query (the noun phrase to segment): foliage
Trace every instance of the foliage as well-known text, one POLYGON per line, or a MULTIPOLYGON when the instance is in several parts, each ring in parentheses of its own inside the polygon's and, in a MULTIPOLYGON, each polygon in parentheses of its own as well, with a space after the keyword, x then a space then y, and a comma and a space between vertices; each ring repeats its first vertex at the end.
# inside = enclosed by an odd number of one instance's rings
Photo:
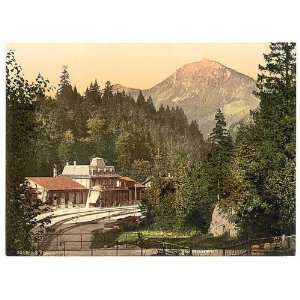
POLYGON ((6 182, 6 249, 7 255, 15 255, 20 251, 29 251, 34 249, 33 241, 37 235, 33 231, 37 224, 35 218, 40 211, 38 202, 32 201, 32 196, 25 180, 25 176, 29 176, 34 174, 34 166, 33 162, 39 149, 38 150, 36 142, 37 130, 36 132, 37 124, 35 117, 35 112, 37 108, 38 99, 43 97, 48 82, 39 74, 35 82, 31 83, 24 79, 21 67, 16 63, 14 52, 10 50, 6 56, 6 96, 7 118, 7 137, 6 151, 7 155, 6 182))
POLYGON ((37 132, 33 133, 41 149, 32 161, 34 161, 34 175, 50 175, 54 162, 61 171, 66 161, 76 161, 80 164, 88 163, 91 158, 95 156, 102 157, 112 164, 116 165, 120 173, 128 174, 138 179, 142 179, 146 176, 151 175, 148 171, 140 173, 136 168, 140 168, 138 162, 147 162, 147 170, 154 170, 155 153, 160 149, 166 153, 170 151, 193 156, 193 160, 202 155, 205 143, 196 123, 189 123, 182 109, 176 108, 171 109, 162 107, 157 111, 150 96, 146 101, 141 91, 137 100, 123 92, 114 92, 111 83, 107 81, 102 91, 97 81, 90 84, 83 95, 79 94, 76 88, 71 86, 71 78, 67 66, 63 66, 57 93, 54 97, 44 97, 38 100, 31 120, 37 122, 37 132))
POLYGON ((193 165, 187 173, 181 186, 181 198, 186 207, 184 215, 184 227, 189 228, 194 228, 200 230, 204 233, 207 233, 211 222, 212 213, 214 208, 216 204, 216 201, 212 192, 213 188, 211 185, 209 165, 206 161, 202 162, 199 162, 193 165))
POLYGON ((71 159, 74 152, 74 143, 75 145, 74 137, 71 130, 66 130, 63 135, 62 140, 58 147, 58 156, 61 162, 67 162, 71 159))
POLYGON ((196 229, 206 233, 210 224, 213 208, 216 202, 211 195, 211 189, 208 170, 209 166, 207 162, 194 162, 187 160, 185 157, 178 155, 173 156, 169 155, 161 161, 157 162, 159 171, 151 180, 151 187, 147 192, 146 196, 142 204, 142 208, 148 221, 153 228, 180 230, 187 230, 196 229), (164 172, 168 169, 169 173, 164 172))
POLYGON ((132 166, 131 175, 139 181, 142 182, 148 178, 152 175, 151 164, 148 160, 138 159, 140 160, 134 160, 132 164, 132 166))
POLYGON ((265 61, 265 66, 259 66, 260 72, 258 76, 256 94, 260 99, 259 109, 253 113, 254 123, 242 126, 239 130, 234 152, 234 158, 230 168, 231 192, 223 205, 235 210, 235 221, 239 226, 242 235, 262 236, 283 234, 290 234, 295 232, 295 169, 296 113, 296 56, 294 43, 271 43, 270 48, 270 53, 264 55, 265 61))
POLYGON ((210 170, 212 173, 210 177, 212 189, 215 193, 218 201, 226 197, 228 193, 228 185, 227 181, 229 169, 229 164, 231 160, 233 145, 232 139, 227 128, 226 127, 226 123, 224 115, 219 108, 215 116, 216 124, 211 134, 209 139, 211 144, 211 149, 209 153, 208 160, 210 166, 210 170))

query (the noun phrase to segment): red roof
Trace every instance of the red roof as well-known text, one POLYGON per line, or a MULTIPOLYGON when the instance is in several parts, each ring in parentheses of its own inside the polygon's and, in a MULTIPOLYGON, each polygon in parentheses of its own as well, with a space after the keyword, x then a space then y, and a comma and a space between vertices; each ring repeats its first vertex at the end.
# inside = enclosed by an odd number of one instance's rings
POLYGON ((68 177, 63 176, 60 176, 56 177, 28 177, 28 179, 34 183, 39 185, 47 189, 48 190, 89 190, 84 186, 82 185, 68 177))

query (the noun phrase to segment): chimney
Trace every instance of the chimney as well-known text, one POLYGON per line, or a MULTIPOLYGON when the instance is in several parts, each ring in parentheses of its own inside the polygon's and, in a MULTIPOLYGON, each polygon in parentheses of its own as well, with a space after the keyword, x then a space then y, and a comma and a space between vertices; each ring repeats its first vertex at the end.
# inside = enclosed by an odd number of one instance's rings
POLYGON ((53 177, 57 177, 57 169, 55 164, 54 163, 53 172, 53 177))
POLYGON ((75 167, 76 164, 76 161, 73 162, 75 167))

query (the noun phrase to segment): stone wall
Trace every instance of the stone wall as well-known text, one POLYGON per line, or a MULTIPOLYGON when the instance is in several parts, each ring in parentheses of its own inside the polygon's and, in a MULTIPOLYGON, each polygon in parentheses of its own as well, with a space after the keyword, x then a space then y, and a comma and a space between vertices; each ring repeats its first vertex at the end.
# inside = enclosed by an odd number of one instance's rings
POLYGON ((238 231, 235 225, 228 220, 228 219, 220 209, 218 205, 216 205, 212 215, 212 220, 210 225, 209 232, 210 233, 214 236, 220 236, 226 234, 227 234, 231 237, 237 237, 238 231))
POLYGON ((295 235, 289 236, 283 235, 279 237, 275 237, 271 238, 268 242, 261 242, 257 241, 257 243, 251 246, 251 255, 269 255, 267 254, 276 255, 277 252, 279 256, 280 255, 295 255, 296 247, 296 237, 295 235))

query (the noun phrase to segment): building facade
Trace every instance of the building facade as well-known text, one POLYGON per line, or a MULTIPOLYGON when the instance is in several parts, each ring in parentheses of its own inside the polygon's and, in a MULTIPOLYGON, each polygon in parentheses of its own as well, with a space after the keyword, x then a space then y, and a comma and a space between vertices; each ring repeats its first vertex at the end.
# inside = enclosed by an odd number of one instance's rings
POLYGON ((134 205, 140 203, 144 196, 145 186, 129 177, 121 176, 116 173, 114 166, 106 165, 104 160, 101 158, 93 158, 90 165, 77 165, 75 161, 73 165, 66 164, 62 173, 62 176, 66 176, 83 185, 89 189, 89 192, 86 205, 87 207, 91 207, 95 206, 100 207, 108 207, 115 206, 134 205))
POLYGON ((53 208, 66 208, 81 207, 85 207, 89 191, 86 187, 67 177, 61 176, 56 177, 28 177, 27 179, 31 187, 34 191, 37 198, 47 205, 53 208))
POLYGON ((108 207, 134 205, 140 203, 144 196, 145 186, 129 177, 117 175, 114 166, 106 165, 102 158, 93 158, 90 165, 77 165, 75 161, 73 164, 66 164, 61 175, 57 176, 57 171, 54 167, 53 177, 28 177, 31 188, 35 190, 38 198, 44 203, 54 208, 89 207, 108 207))

